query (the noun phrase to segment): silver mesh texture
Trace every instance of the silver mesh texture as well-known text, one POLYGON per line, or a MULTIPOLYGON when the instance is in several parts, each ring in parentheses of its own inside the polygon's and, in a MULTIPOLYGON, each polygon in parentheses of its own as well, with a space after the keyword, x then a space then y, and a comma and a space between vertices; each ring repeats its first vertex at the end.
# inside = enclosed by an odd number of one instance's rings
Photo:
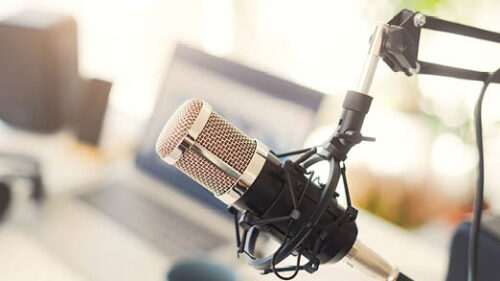
POLYGON ((169 119, 159 135, 157 144, 156 145, 156 152, 163 158, 170 154, 174 149, 178 147, 181 142, 187 135, 190 129, 193 125, 202 108, 203 101, 199 100, 188 100, 181 105, 173 114, 169 119))
POLYGON ((190 148, 175 164, 177 168, 196 181, 217 196, 222 194, 229 190, 236 182, 238 180, 223 171, 205 158, 190 148))
MULTIPOLYGON (((207 123, 196 141, 200 145, 212 153, 239 172, 243 174, 256 150, 256 142, 232 125, 215 112, 212 112, 207 123)), ((175 164, 176 167, 208 189, 217 196, 223 194, 236 184, 238 179, 231 176, 194 151, 190 148, 175 164)))
POLYGON ((203 147, 207 149, 236 170, 241 173, 243 173, 255 152, 256 146, 256 142, 231 124, 215 112, 212 112, 208 122, 200 135, 196 141, 203 147))

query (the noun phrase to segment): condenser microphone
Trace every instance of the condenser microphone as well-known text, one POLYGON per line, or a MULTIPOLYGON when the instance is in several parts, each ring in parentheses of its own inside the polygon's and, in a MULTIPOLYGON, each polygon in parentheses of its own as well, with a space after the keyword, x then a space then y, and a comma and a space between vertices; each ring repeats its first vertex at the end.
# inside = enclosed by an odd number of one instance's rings
POLYGON ((218 114, 214 112, 209 104, 200 100, 188 100, 176 110, 167 122, 160 134, 156 146, 158 155, 169 164, 174 165, 180 170, 210 191, 222 201, 229 205, 234 204, 252 185, 261 172, 267 159, 270 154, 268 148, 260 142, 251 139, 238 129, 233 126, 218 114))
MULTIPOLYGON (((325 187, 311 181, 305 168, 288 160, 283 162, 262 143, 249 137, 211 109, 209 104, 203 101, 194 99, 184 102, 170 117, 160 134, 156 146, 157 153, 163 160, 177 168, 214 194, 219 199, 228 205, 242 211, 245 215, 240 225, 251 225, 250 232, 264 232, 273 238, 283 243, 279 250, 273 255, 263 259, 251 259, 250 264, 260 269, 272 268, 292 253, 302 255, 310 261, 308 271, 312 272, 321 264, 344 260, 349 264, 380 280, 409 280, 395 268, 356 239, 358 231, 354 219, 345 219, 346 210, 338 204, 335 197, 325 199, 325 187)), ((253 253, 256 239, 246 239, 245 252, 253 253)), ((338 178, 338 168, 331 171, 338 178)))

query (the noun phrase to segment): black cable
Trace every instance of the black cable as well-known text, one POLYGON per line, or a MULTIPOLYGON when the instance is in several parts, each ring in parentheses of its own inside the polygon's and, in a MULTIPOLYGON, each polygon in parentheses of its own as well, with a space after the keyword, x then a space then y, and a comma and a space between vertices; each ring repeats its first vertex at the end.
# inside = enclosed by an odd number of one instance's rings
POLYGON ((483 147, 482 124, 482 104, 486 90, 489 85, 500 73, 500 67, 498 70, 488 76, 484 83, 478 98, 475 109, 475 130, 479 161, 478 162, 478 174, 476 192, 471 230, 470 231, 468 249, 469 253, 468 258, 468 281, 477 281, 477 260, 478 244, 480 228, 484 197, 484 152, 483 147))

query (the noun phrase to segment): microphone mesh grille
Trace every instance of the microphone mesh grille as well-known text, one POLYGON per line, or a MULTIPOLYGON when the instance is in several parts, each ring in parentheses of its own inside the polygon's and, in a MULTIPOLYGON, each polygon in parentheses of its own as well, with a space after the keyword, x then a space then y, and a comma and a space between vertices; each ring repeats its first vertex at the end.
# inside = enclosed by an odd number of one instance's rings
POLYGON ((213 153, 222 160, 239 172, 243 173, 250 161, 256 149, 256 142, 231 124, 213 111, 204 129, 196 141, 202 146, 213 153))
POLYGON ((175 164, 176 167, 217 196, 223 194, 236 183, 237 179, 231 176, 220 169, 201 155, 190 148, 175 164))
POLYGON ((169 119, 159 135, 156 150, 160 157, 165 157, 171 153, 181 142, 187 135, 189 130, 193 125, 202 108, 203 102, 204 101, 191 99, 185 102, 177 109, 169 119))
MULTIPOLYGON (((196 141, 198 143, 240 173, 243 173, 247 167, 256 149, 256 142, 228 122, 215 112, 212 112, 207 123, 196 141)), ((194 151, 190 148, 176 163, 176 167, 194 179, 199 183, 216 195, 221 195, 235 185, 238 179, 231 176, 194 151)))

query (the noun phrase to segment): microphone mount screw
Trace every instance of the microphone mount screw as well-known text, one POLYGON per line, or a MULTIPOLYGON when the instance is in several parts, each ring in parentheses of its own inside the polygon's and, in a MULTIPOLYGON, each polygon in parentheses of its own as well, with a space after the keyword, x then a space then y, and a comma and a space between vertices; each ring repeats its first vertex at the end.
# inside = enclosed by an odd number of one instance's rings
POLYGON ((300 213, 301 214, 299 210, 295 209, 293 209, 290 214, 290 217, 295 220, 296 220, 300 217, 300 213))
POLYGON ((419 13, 416 13, 414 16, 414 23, 415 27, 423 27, 426 23, 426 18, 423 14, 419 13))

